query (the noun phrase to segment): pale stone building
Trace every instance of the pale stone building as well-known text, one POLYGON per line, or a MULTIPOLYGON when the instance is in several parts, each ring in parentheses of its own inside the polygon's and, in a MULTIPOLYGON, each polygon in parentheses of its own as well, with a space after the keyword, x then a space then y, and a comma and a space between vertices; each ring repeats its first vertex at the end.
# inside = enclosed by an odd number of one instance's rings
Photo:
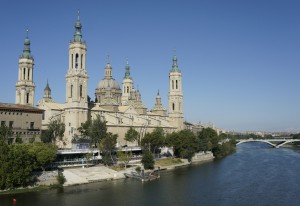
POLYGON ((176 55, 174 55, 172 68, 169 73, 169 112, 163 107, 159 93, 157 94, 155 104, 151 111, 148 111, 141 99, 141 91, 134 89, 134 82, 130 72, 130 66, 127 60, 125 67, 125 74, 122 83, 122 89, 116 79, 113 78, 113 69, 108 58, 107 63, 104 68, 104 78, 100 81, 95 89, 95 101, 91 101, 88 95, 88 71, 86 67, 86 53, 87 49, 85 41, 82 38, 82 27, 78 14, 78 18, 75 24, 75 32, 73 40, 69 43, 69 67, 66 76, 66 102, 61 104, 54 101, 51 96, 51 91, 48 82, 44 91, 44 96, 38 103, 37 108, 45 110, 42 122, 43 128, 46 128, 50 121, 56 118, 64 122, 66 127, 62 146, 71 148, 71 142, 74 135, 80 135, 78 129, 81 125, 89 119, 93 119, 98 115, 107 122, 108 131, 114 133, 118 134, 118 145, 124 145, 128 143, 124 141, 125 134, 130 127, 136 128, 142 138, 146 132, 151 132, 154 128, 159 127, 163 128, 166 132, 170 132, 184 129, 182 80, 181 72, 178 68, 176 55))
POLYGON ((5 125, 12 129, 12 136, 8 140, 8 144, 14 143, 16 137, 20 137, 24 143, 27 143, 31 140, 40 141, 40 137, 42 124, 42 116, 44 111, 40 109, 30 106, 26 105, 16 104, 0 103, 0 121, 1 125, 5 125))

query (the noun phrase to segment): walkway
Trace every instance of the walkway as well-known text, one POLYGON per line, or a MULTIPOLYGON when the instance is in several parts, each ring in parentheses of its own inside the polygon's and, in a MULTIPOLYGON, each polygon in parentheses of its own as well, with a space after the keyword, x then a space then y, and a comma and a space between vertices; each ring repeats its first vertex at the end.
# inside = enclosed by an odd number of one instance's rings
POLYGON ((105 181, 115 179, 120 179, 125 178, 124 174, 124 170, 118 172, 114 170, 108 168, 104 166, 96 166, 87 168, 82 168, 64 169, 63 173, 66 179, 64 186, 76 185, 80 184, 84 184, 92 182, 101 181, 105 181))

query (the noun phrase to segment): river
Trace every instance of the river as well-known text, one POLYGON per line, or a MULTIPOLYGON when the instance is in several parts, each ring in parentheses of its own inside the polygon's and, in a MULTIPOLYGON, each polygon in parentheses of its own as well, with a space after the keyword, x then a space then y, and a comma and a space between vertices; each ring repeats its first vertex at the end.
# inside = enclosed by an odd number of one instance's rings
POLYGON ((126 206, 137 205, 147 206, 148 205, 174 205, 233 206, 254 206, 280 206, 284 205, 293 206, 300 205, 300 150, 293 147, 275 149, 264 143, 246 143, 237 146, 237 152, 222 159, 200 164, 196 164, 186 167, 177 169, 172 171, 162 172, 160 179, 150 182, 142 183, 136 180, 129 179, 114 181, 94 183, 90 184, 68 187, 61 190, 54 190, 11 195, 4 195, 0 196, 0 206, 7 205, 34 206, 81 206, 116 205, 126 206), (11 202, 14 196, 17 200, 16 204, 11 202))

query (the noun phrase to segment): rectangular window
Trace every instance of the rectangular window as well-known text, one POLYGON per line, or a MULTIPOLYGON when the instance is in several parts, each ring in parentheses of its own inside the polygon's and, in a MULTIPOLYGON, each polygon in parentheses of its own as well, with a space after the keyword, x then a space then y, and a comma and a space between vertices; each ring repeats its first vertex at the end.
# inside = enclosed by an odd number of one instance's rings
POLYGON ((5 121, 1 121, 1 126, 5 126, 5 121))
POLYGON ((34 122, 30 122, 30 129, 34 129, 34 122))
POLYGON ((13 121, 9 121, 9 128, 13 128, 13 124, 14 122, 13 121))
POLYGON ((29 101, 29 93, 27 93, 26 98, 26 102, 28 105, 29 101))
POLYGON ((82 97, 82 85, 81 84, 79 89, 80 91, 80 97, 82 97))

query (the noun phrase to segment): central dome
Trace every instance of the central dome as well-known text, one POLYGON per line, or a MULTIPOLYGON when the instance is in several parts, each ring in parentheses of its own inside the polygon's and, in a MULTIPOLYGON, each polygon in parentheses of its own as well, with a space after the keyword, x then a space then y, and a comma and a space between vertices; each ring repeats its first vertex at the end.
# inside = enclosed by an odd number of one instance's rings
POLYGON ((117 81, 118 80, 113 79, 115 78, 111 78, 109 79, 105 78, 101 80, 100 81, 98 84, 97 89, 101 89, 99 90, 105 89, 109 89, 107 88, 113 89, 120 90, 120 87, 117 81))

